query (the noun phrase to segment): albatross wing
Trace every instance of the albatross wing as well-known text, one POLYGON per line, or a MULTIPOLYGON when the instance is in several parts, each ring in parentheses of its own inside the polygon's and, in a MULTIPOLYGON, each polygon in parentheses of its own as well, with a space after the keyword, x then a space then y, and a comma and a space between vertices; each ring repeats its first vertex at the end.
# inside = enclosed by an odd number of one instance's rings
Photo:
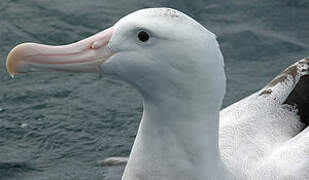
POLYGON ((235 173, 236 177, 242 177, 245 179, 256 179, 260 178, 273 179, 289 178, 300 179, 309 179, 309 165, 308 161, 309 157, 309 131, 307 127, 309 120, 309 58, 305 58, 290 66, 280 74, 261 90, 242 100, 224 109, 220 113, 220 149, 223 161, 226 163, 231 172, 235 173))

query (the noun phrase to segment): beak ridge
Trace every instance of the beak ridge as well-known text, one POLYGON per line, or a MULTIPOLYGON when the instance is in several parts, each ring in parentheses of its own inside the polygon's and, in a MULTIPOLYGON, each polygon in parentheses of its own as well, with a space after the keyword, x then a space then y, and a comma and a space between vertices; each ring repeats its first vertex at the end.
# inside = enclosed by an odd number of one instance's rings
POLYGON ((107 46, 112 36, 113 31, 113 27, 112 27, 95 35, 75 43, 67 45, 59 46, 52 46, 33 43, 24 43, 19 45, 12 49, 8 55, 6 63, 7 70, 9 74, 13 77, 18 73, 22 73, 42 71, 59 71, 82 72, 96 72, 100 71, 100 64, 104 63, 113 53, 107 46))

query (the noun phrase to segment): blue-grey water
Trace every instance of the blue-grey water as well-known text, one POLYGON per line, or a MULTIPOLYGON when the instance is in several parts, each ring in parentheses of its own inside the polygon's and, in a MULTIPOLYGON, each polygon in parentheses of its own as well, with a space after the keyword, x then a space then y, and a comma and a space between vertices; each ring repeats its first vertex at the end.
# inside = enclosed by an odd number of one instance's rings
POLYGON ((102 167, 96 162, 110 156, 128 156, 135 137, 142 111, 141 98, 135 90, 129 85, 116 78, 94 74, 48 73, 39 73, 20 75, 15 78, 11 79, 5 69, 5 59, 10 49, 21 42, 37 42, 56 45, 70 43, 81 39, 98 32, 110 26, 123 16, 135 10, 147 7, 169 6, 187 13, 216 34, 225 57, 226 69, 228 80, 227 93, 224 102, 224 107, 252 93, 261 88, 278 73, 290 64, 299 59, 309 55, 309 0, 282 0, 278 1, 262 0, 196 0, 192 1, 184 0, 152 0, 148 1, 128 0, 47 0, 0 0, 0 163, 0 180, 95 180, 99 179, 114 180, 120 179, 122 167, 102 167))

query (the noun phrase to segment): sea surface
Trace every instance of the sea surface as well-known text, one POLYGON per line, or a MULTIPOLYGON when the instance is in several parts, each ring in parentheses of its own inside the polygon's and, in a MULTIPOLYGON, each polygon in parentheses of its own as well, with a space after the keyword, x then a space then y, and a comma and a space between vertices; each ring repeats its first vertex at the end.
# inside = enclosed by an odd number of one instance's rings
POLYGON ((109 156, 128 156, 133 143, 142 113, 141 98, 135 89, 117 78, 95 74, 49 73, 39 73, 20 75, 13 79, 9 75, 5 68, 5 62, 8 52, 16 45, 23 42, 35 42, 56 45, 74 42, 96 33, 114 24, 118 19, 135 10, 147 7, 172 7, 187 13, 217 35, 225 58, 228 81, 227 91, 224 102, 224 107, 243 98, 260 89, 269 81, 287 66, 304 57, 309 55, 309 0, 203 0, 151 0, 145 1, 131 0, 0 0, 0 180, 120 180, 123 167, 114 167, 102 166, 99 162, 109 156))

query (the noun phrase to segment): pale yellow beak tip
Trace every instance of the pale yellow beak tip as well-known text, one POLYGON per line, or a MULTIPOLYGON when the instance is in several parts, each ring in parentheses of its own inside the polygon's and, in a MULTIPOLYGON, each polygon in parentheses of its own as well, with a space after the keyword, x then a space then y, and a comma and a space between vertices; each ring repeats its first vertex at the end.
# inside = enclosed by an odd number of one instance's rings
POLYGON ((18 45, 11 50, 8 55, 6 61, 6 65, 7 71, 13 79, 16 74, 32 72, 55 71, 83 72, 101 72, 101 65, 110 58, 113 54, 111 50, 109 49, 108 44, 112 36, 113 28, 108 29, 90 37, 71 44, 58 46, 53 46, 34 43, 23 43, 18 45))
POLYGON ((21 62, 21 55, 20 55, 23 48, 22 49, 23 44, 20 44, 12 49, 8 55, 6 61, 6 67, 8 72, 13 79, 18 72, 18 68, 21 62))
POLYGON ((15 70, 16 72, 16 66, 14 62, 14 57, 13 59, 14 55, 14 51, 15 47, 8 55, 7 59, 6 60, 6 67, 8 72, 13 79, 16 73, 15 70))

